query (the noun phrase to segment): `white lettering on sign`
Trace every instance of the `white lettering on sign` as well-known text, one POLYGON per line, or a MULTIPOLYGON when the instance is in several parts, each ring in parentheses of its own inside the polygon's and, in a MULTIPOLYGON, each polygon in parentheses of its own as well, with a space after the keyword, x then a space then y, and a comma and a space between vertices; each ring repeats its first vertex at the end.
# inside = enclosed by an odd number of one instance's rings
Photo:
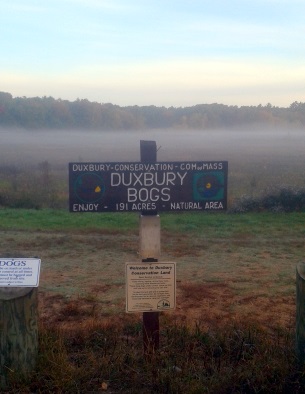
POLYGON ((72 165, 72 168, 73 172, 79 171, 86 172, 104 171, 108 171, 111 169, 111 165, 109 164, 94 163, 86 164, 76 164, 76 163, 72 165))
POLYGON ((174 202, 170 204, 171 206, 170 205, 171 210, 202 210, 202 207, 200 203, 198 202, 174 202))
POLYGON ((176 185, 182 186, 187 173, 187 172, 182 173, 178 172, 176 173, 172 172, 156 173, 147 172, 143 173, 115 173, 111 173, 110 184, 112 187, 125 186, 133 186, 127 189, 127 202, 134 203, 138 201, 142 203, 149 201, 154 202, 161 201, 165 202, 170 200, 170 188, 168 187, 160 188, 151 186, 167 186, 176 185), (138 190, 135 186, 144 186, 138 190))
POLYGON ((223 205, 221 201, 210 201, 205 203, 205 209, 223 209, 223 205))
POLYGON ((99 204, 93 203, 85 203, 81 204, 73 204, 73 212, 88 212, 92 211, 93 212, 97 212, 98 210, 99 204))
POLYGON ((138 201, 143 202, 151 201, 155 202, 159 200, 164 201, 169 201, 170 199, 170 189, 168 188, 159 189, 155 188, 148 189, 146 188, 142 188, 138 190, 134 188, 128 188, 127 191, 127 201, 130 202, 134 202, 138 201))
POLYGON ((145 172, 152 171, 173 171, 174 167, 174 163, 153 163, 155 164, 149 163, 118 163, 114 165, 114 170, 117 171, 147 171, 145 172))
POLYGON ((133 203, 131 206, 131 210, 134 211, 139 211, 148 210, 146 211, 152 210, 156 210, 157 208, 155 203, 151 203, 149 202, 147 203, 133 203))
POLYGON ((211 162, 203 163, 202 164, 189 162, 187 163, 181 163, 180 166, 180 170, 194 171, 211 170, 221 170, 223 169, 223 165, 221 162, 209 163, 211 162))
POLYGON ((154 186, 152 185, 161 186, 166 186, 173 185, 177 184, 182 186, 184 179, 188 172, 182 173, 167 172, 161 173, 153 173, 149 172, 141 173, 137 174, 133 172, 129 173, 119 173, 115 172, 111 174, 111 186, 116 187, 121 185, 128 186, 154 186))

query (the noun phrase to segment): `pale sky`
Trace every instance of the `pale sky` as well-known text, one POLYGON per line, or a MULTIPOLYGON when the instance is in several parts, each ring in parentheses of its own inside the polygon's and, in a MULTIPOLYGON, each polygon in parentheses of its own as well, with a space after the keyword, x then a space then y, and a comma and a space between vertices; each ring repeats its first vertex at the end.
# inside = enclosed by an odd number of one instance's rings
POLYGON ((231 105, 271 105, 287 107, 294 101, 305 102, 305 0, 87 0, 0 0, 0 91, 9 92, 14 96, 37 97, 49 96, 73 101, 77 98, 123 106, 134 105, 147 105, 183 107, 199 104, 217 103, 231 105))

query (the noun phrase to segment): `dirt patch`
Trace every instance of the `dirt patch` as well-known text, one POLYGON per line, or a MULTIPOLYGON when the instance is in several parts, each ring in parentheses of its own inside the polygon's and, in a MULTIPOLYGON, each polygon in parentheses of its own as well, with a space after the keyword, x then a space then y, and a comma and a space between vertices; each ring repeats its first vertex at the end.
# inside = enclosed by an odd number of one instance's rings
POLYGON ((170 233, 166 231, 162 231, 162 249, 163 253, 171 253, 172 257, 177 258, 185 256, 198 257, 200 256, 203 250, 207 249, 206 241, 198 240, 197 241, 189 235, 183 234, 183 236, 174 236, 170 233))
POLYGON ((239 321, 246 321, 252 324, 259 325, 265 328, 271 328, 290 327, 294 325, 295 299, 291 296, 276 296, 272 297, 257 293, 250 294, 244 296, 236 293, 228 284, 222 283, 218 283, 195 285, 191 283, 182 283, 179 285, 178 298, 178 307, 175 313, 176 317, 191 324, 198 324, 208 329, 214 326, 220 327, 239 321))
MULTIPOLYGON (((41 324, 59 331, 76 332, 80 331, 84 332, 89 327, 91 328, 95 326, 98 327, 115 326, 119 327, 126 323, 138 320, 140 315, 135 313, 131 315, 105 312, 98 301, 94 297, 90 298, 74 298, 66 297, 56 293, 56 295, 40 291, 39 294, 39 312, 41 324)), ((100 288, 99 291, 108 290, 100 288)))
MULTIPOLYGON (((235 323, 244 322, 272 331, 283 328, 294 327, 295 299, 291 296, 278 296, 270 298, 264 295, 254 294, 243 296, 236 294, 228 284, 222 283, 215 283, 195 284, 187 282, 177 284, 177 307, 175 311, 163 313, 167 320, 192 326, 196 325, 207 330, 224 327, 235 323)), ((98 300, 95 296, 83 298, 73 298, 40 292, 39 297, 40 318, 43 324, 56 327, 60 330, 76 330, 83 329, 88 326, 114 324, 122 325, 129 321, 142 320, 142 313, 126 314, 124 310, 125 306, 123 300, 115 308, 115 312, 109 313, 98 300)), ((112 285, 100 285, 92 288, 93 294, 107 292, 112 285)))

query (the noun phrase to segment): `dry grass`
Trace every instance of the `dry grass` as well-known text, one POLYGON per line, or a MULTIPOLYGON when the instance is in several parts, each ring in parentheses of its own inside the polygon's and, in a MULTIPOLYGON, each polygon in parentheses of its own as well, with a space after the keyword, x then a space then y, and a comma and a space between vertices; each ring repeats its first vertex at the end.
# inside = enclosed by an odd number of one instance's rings
MULTIPOLYGON (((193 327, 188 326, 175 315, 161 314, 160 348, 148 358, 143 358, 143 345, 141 323, 141 316, 136 314, 108 316, 102 313, 94 300, 68 300, 62 297, 40 295, 43 302, 42 309, 50 312, 41 316, 40 337, 40 352, 37 369, 26 383, 12 375, 11 389, 6 393, 97 393, 101 392, 118 393, 214 393, 265 393, 302 392, 303 377, 296 365, 293 346, 293 334, 291 329, 273 329, 268 332, 257 323, 231 319, 224 324, 219 309, 207 329, 205 325, 206 320, 197 320, 193 327)), ((190 298, 194 291, 211 300, 220 293, 222 302, 230 292, 225 286, 214 284, 205 289, 189 284, 183 287, 184 296, 190 298)), ((198 306, 199 296, 195 300, 198 306)))
POLYGON ((177 310, 161 314, 160 349, 150 360, 143 359, 142 315, 125 313, 124 261, 138 261, 138 236, 135 226, 128 231, 113 224, 109 232, 102 222, 92 230, 79 228, 53 231, 45 229, 22 231, 8 227, 1 231, 1 254, 31 256, 38 256, 43 260, 39 293, 40 331, 40 351, 38 367, 28 383, 19 382, 14 375, 10 393, 85 393, 90 392, 135 393, 213 393, 302 392, 303 375, 296 364, 294 348, 295 302, 295 265, 305 254, 304 233, 305 214, 204 215, 199 218, 195 215, 165 215, 162 220, 162 261, 176 261, 178 274, 177 283, 177 310))

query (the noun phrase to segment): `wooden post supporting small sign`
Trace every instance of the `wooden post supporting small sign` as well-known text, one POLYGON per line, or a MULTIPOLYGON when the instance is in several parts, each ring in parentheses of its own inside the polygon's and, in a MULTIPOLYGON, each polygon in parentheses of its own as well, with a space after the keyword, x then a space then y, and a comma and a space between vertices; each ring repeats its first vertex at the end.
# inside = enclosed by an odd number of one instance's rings
POLYGON ((40 266, 40 260, 35 258, 6 258, 0 258, 0 389, 6 389, 9 385, 10 377, 17 378, 25 378, 35 369, 37 360, 38 350, 38 289, 40 266))
MULTIPOLYGON (((151 354, 159 348, 159 312, 143 312, 143 334, 144 354, 147 355, 151 354)), ((146 219, 155 223, 159 218, 156 211, 142 211, 142 219, 140 222, 140 251, 143 262, 149 263, 158 261, 158 250, 161 244, 152 246, 154 247, 148 247, 145 241, 146 237, 142 235, 149 233, 151 225, 147 225, 147 220, 143 219, 147 216, 151 217, 146 219)), ((142 141, 140 143, 140 157, 142 163, 155 163, 157 160, 157 149, 155 141, 142 141)), ((160 239, 160 232, 159 237, 160 239)))
POLYGON ((301 262, 297 264, 296 271, 296 351, 298 360, 301 365, 304 365, 305 359, 305 263, 301 262))
POLYGON ((37 288, 24 289, 20 288, 11 289, 11 293, 9 294, 0 288, 0 339, 1 343, 0 352, 0 388, 5 389, 9 383, 9 376, 25 376, 35 369, 38 351, 38 313, 37 288))

